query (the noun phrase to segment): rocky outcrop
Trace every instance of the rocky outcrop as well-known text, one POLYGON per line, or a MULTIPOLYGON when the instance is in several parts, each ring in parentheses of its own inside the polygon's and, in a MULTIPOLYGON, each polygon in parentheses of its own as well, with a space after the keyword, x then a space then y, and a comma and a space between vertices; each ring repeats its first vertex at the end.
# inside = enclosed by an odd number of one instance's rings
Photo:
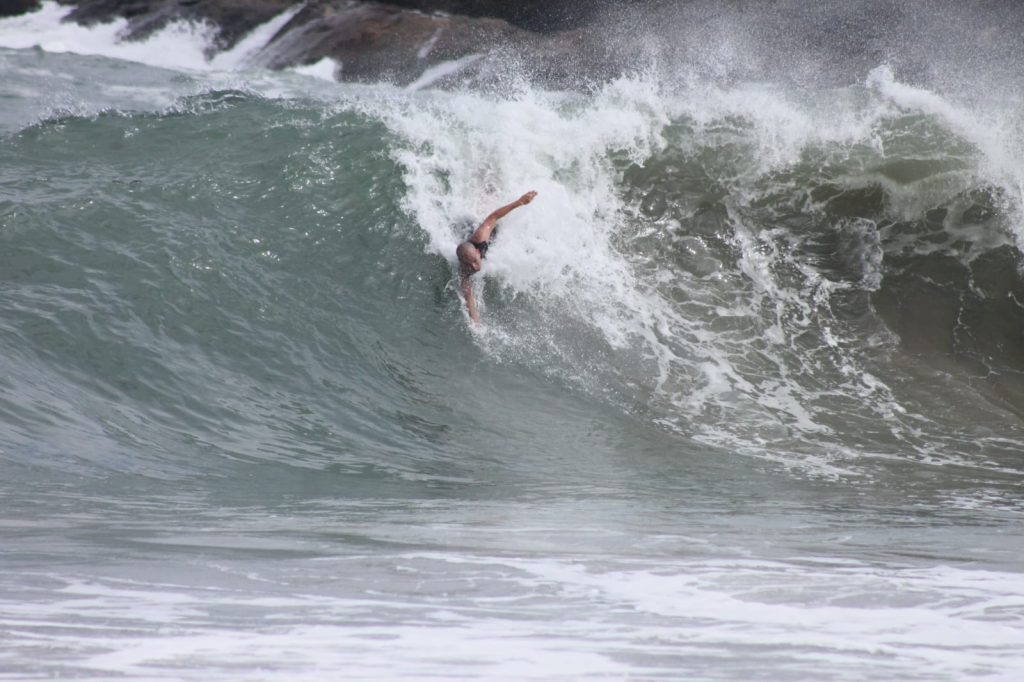
POLYGON ((255 28, 292 7, 302 6, 291 20, 273 36, 259 62, 273 70, 308 64, 330 57, 338 62, 337 79, 362 82, 387 80, 403 86, 420 81, 429 73, 431 85, 464 84, 490 80, 511 61, 557 86, 571 85, 584 71, 590 76, 611 71, 615 63, 605 41, 589 38, 585 27, 604 0, 523 0, 517 3, 500 0, 397 0, 381 2, 350 0, 105 0, 59 0, 74 7, 66 20, 89 24, 127 18, 126 39, 142 39, 176 20, 207 22, 217 28, 214 51, 228 49, 255 28))
POLYGON ((210 23, 217 28, 217 49, 228 49, 253 29, 289 8, 299 3, 295 0, 59 0, 64 4, 75 7, 65 20, 87 25, 109 22, 119 18, 126 18, 129 22, 125 39, 134 40, 142 39, 165 26, 170 22, 179 20, 210 23))
POLYGON ((40 5, 40 0, 5 0, 0 3, 0 17, 9 16, 14 16, 38 9, 40 5))
MULTIPOLYGON (((526 72, 534 83, 572 89, 635 68, 657 68, 669 80, 694 76, 722 83, 762 80, 833 86, 861 82, 873 68, 886 63, 906 82, 944 85, 968 72, 1002 90, 1001 81, 1018 84, 1024 14, 1021 4, 995 0, 915 0, 899 3, 890 0, 814 3, 799 0, 451 0, 56 0, 72 7, 69 20, 87 24, 126 18, 126 38, 139 40, 175 20, 203 21, 217 27, 213 53, 233 46, 253 29, 292 7, 297 13, 273 37, 254 63, 276 69, 308 64, 329 56, 341 64, 335 73, 340 80, 371 81, 386 79, 401 85, 500 85, 502 74, 526 72)), ((40 0, 0 0, 0 16, 37 8, 40 0)))
POLYGON ((517 27, 536 32, 553 32, 577 29, 598 17, 609 0, 419 0, 387 0, 388 4, 427 13, 443 13, 474 18, 485 17, 504 20, 517 27))
POLYGON ((609 65, 608 56, 588 41, 582 28, 552 33, 536 33, 501 19, 414 11, 387 4, 358 2, 322 2, 308 5, 287 24, 275 39, 267 65, 271 68, 282 68, 330 57, 340 62, 339 79, 353 81, 374 81, 385 79, 398 84, 408 84, 421 78, 429 69, 442 64, 457 65, 450 73, 433 82, 439 85, 490 81, 512 60, 550 83, 565 85, 577 78, 580 55, 589 54, 592 72, 602 63, 605 71, 609 65))
POLYGON ((340 63, 339 77, 345 80, 367 81, 385 79, 403 84, 415 81, 429 66, 482 54, 496 46, 530 39, 530 34, 502 20, 422 13, 388 5, 373 3, 328 3, 311 4, 298 13, 275 38, 267 65, 271 68, 281 68, 331 57, 340 63))

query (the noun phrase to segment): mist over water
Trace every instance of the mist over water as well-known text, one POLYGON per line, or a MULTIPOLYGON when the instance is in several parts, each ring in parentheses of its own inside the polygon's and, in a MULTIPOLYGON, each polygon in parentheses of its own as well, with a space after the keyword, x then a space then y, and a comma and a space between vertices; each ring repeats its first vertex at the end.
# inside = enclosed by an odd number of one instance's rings
POLYGON ((0 500, 0 677, 314 680, 343 669, 353 679, 753 679, 1017 680, 1024 671, 1022 560, 1024 133, 1020 95, 1019 14, 1006 5, 697 3, 608 8, 595 18, 591 48, 610 51, 644 43, 616 73, 586 74, 572 89, 545 82, 544 55, 503 50, 426 74, 412 86, 331 83, 332 63, 268 73, 280 16, 227 53, 209 55, 210 28, 173 24, 144 42, 119 43, 120 24, 87 28, 58 23, 65 10, 47 2, 38 14, 0 21, 0 500), (469 326, 457 289, 454 248, 487 213, 532 188, 539 197, 502 220, 476 288, 485 324, 469 326))

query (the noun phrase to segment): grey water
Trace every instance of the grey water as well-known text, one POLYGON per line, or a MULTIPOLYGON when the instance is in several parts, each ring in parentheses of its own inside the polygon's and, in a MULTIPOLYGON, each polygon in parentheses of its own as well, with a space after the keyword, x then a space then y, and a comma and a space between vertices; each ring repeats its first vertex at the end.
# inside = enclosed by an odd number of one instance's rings
MULTIPOLYGON (((112 43, 104 54, 64 54, 53 47, 0 49, 0 679, 264 680, 383 679, 1018 680, 1024 673, 1024 592, 1021 214, 1024 129, 1011 84, 984 104, 942 81, 912 81, 881 61, 839 85, 668 76, 648 69, 573 93, 527 84, 507 97, 471 88, 426 91, 326 82, 305 74, 143 65, 112 43), (539 198, 504 221, 477 286, 485 324, 469 325, 454 282, 458 224, 534 188, 539 198)), ((40 17, 32 30, 86 46, 83 36, 40 17)))

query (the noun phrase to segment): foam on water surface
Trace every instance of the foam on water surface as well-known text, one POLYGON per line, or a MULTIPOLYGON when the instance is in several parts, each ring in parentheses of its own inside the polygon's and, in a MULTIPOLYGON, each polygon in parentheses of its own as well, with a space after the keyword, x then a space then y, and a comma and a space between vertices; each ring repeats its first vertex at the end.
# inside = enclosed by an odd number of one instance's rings
POLYGON ((325 670, 357 670, 360 679, 471 675, 476 679, 496 680, 621 675, 644 680, 682 674, 702 676, 712 665, 720 678, 741 679, 771 665, 775 679, 807 679, 811 673, 839 680, 858 680, 868 673, 894 679, 956 680, 966 677, 1009 681, 1024 671, 1018 648, 1024 611, 1017 574, 939 567, 929 569, 885 568, 826 558, 796 563, 749 560, 669 562, 567 561, 442 553, 408 553, 388 556, 394 576, 369 594, 348 593, 357 583, 339 576, 358 574, 384 557, 332 558, 292 569, 336 583, 329 594, 298 591, 261 570, 237 578, 235 586, 200 589, 187 583, 81 579, 43 573, 35 577, 58 588, 45 595, 34 590, 32 603, 3 599, 3 625, 12 635, 6 646, 26 657, 47 642, 46 671, 72 670, 85 680, 113 674, 153 680, 172 669, 176 679, 232 679, 258 671, 262 679, 314 679, 325 670), (487 584, 491 597, 453 599, 440 590, 459 584, 487 584), (40 640, 27 634, 42 624, 61 625, 63 638, 40 640), (391 653, 381 656, 382 641, 391 653))
POLYGON ((209 57, 217 29, 206 23, 173 22, 143 40, 129 40, 124 37, 129 22, 124 19, 88 26, 62 21, 74 9, 46 0, 37 12, 0 20, 0 47, 16 49, 36 48, 49 52, 101 56, 170 69, 197 71, 233 70, 258 66, 260 53, 277 31, 301 9, 301 5, 290 8, 252 31, 232 48, 209 57))
POLYGON ((72 9, 53 2, 43 2, 39 11, 27 15, 0 20, 0 46, 15 49, 38 48, 48 52, 103 56, 167 68, 200 70, 209 67, 205 52, 213 36, 212 27, 174 23, 144 41, 125 41, 121 39, 128 22, 123 19, 88 27, 61 21, 72 9))

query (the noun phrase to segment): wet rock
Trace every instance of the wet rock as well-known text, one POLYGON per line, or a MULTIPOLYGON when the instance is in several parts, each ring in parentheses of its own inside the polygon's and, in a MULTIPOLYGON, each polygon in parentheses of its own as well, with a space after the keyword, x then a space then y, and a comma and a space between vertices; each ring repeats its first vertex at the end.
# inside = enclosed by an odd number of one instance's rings
POLYGON ((484 53, 494 45, 529 39, 527 33, 501 20, 427 14, 382 4, 341 2, 313 4, 300 11, 275 37, 267 66, 278 69, 298 64, 314 63, 327 56, 341 62, 341 79, 360 81, 386 79, 406 85, 417 78, 431 65, 484 53))
MULTIPOLYGON (((335 77, 348 81, 388 80, 398 85, 425 84, 436 85, 494 84, 517 68, 525 69, 534 79, 559 87, 574 87, 581 78, 602 78, 615 74, 616 64, 626 62, 607 38, 587 32, 585 24, 607 4, 604 0, 590 2, 534 0, 512 3, 495 0, 395 0, 391 2, 366 2, 357 0, 222 0, 58 0, 73 8, 66 20, 86 25, 128 19, 123 39, 142 40, 174 21, 205 22, 217 28, 212 53, 230 48, 250 32, 292 6, 303 7, 271 40, 258 63, 274 70, 310 64, 329 56, 340 64, 335 77)), ((29 8, 38 0, 9 0, 29 8)))
POLYGON ((39 9, 41 0, 5 0, 0 3, 0 17, 9 16, 14 16, 39 9))
POLYGON ((505 75, 508 66, 512 61, 543 82, 563 87, 572 86, 581 73, 593 74, 610 72, 614 62, 603 42, 592 37, 582 28, 552 33, 535 33, 499 18, 428 13, 401 8, 393 4, 329 0, 307 5, 274 37, 265 66, 275 69, 314 63, 327 56, 341 63, 338 78, 347 81, 374 81, 385 79, 400 85, 422 82, 427 70, 444 65, 451 73, 429 77, 434 85, 495 82, 505 75))
POLYGON ((229 48, 253 29, 296 4, 295 0, 63 0, 64 4, 75 5, 66 20, 86 25, 110 22, 120 17, 130 20, 124 37, 130 40, 143 39, 173 21, 180 20, 209 23, 217 28, 217 48, 224 49, 229 48))
POLYGON ((388 4, 429 13, 442 13, 476 18, 485 17, 501 19, 517 27, 536 32, 550 32, 576 29, 599 16, 603 6, 609 3, 598 0, 519 0, 512 2, 505 0, 388 0, 388 4))

